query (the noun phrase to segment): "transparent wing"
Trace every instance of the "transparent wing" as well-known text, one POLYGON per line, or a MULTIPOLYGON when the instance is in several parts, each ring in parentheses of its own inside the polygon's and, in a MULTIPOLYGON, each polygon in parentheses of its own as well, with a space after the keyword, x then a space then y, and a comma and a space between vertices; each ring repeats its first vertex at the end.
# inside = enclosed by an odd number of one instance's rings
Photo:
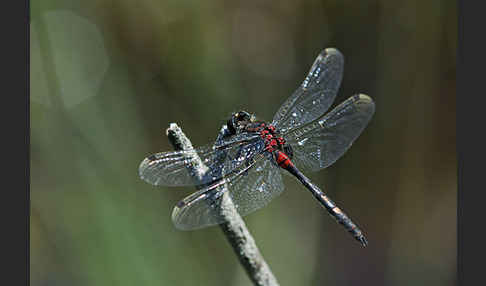
POLYGON ((283 132, 289 131, 289 130, 313 121, 324 114, 334 101, 342 79, 344 60, 343 56, 337 49, 331 48, 327 48, 321 52, 314 62, 306 78, 300 86, 283 104, 273 118, 272 124, 283 132))
POLYGON ((197 185, 208 184, 221 178, 223 168, 229 173, 254 155, 261 151, 264 147, 259 135, 241 134, 224 140, 215 145, 209 145, 189 150, 157 153, 149 156, 142 161, 139 167, 139 176, 145 181, 153 185, 178 186, 197 185), (203 174, 196 174, 201 169, 195 167, 202 162, 207 168, 203 174), (194 159, 199 157, 201 161, 194 159))
POLYGON ((262 154, 257 155, 252 163, 244 168, 242 165, 238 171, 206 188, 194 193, 180 201, 174 209, 172 215, 172 219, 175 225, 178 229, 187 230, 196 229, 221 223, 224 219, 222 213, 223 194, 227 191, 239 214, 242 216, 249 214, 263 207, 276 197, 283 191, 284 187, 279 169, 270 153, 266 152, 262 154), (218 188, 226 183, 227 188, 218 188))
POLYGON ((358 94, 348 99, 339 105, 320 119, 305 126, 299 129, 292 131, 285 135, 286 140, 292 147, 294 154, 292 160, 299 169, 306 169, 312 171, 316 171, 327 167, 332 164, 344 154, 351 146, 354 141, 361 133, 368 123, 372 116, 375 108, 372 99, 366 95, 358 94))

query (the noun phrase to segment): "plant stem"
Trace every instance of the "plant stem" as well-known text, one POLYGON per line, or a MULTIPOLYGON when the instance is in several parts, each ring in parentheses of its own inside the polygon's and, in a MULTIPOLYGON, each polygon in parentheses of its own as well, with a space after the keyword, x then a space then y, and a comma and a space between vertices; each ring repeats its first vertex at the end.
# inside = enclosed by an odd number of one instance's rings
MULTIPOLYGON (((248 230, 243 220, 237 211, 229 195, 229 192, 226 190, 221 201, 220 212, 225 221, 220 226, 238 258, 254 285, 263 286, 279 286, 277 281, 260 252, 252 236, 248 230)), ((166 132, 169 139, 175 150, 192 150, 193 147, 190 141, 185 135, 177 124, 171 123, 166 132)), ((208 169, 195 152, 190 155, 193 164, 189 167, 193 169, 191 173, 198 174, 202 176, 208 169)), ((224 125, 220 132, 217 140, 221 140, 227 134, 227 129, 224 125)), ((227 188, 223 184, 220 188, 227 188)))

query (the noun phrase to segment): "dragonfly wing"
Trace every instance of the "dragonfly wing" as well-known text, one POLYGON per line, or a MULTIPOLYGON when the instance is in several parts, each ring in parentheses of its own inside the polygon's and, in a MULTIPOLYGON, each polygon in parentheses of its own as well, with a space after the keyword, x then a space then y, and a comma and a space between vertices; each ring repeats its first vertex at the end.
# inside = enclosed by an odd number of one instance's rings
POLYGON ((222 209, 223 195, 227 191, 238 213, 242 216, 249 214, 264 206, 283 191, 284 187, 280 172, 270 153, 266 152, 258 155, 250 165, 243 167, 241 165, 239 170, 208 187, 193 194, 180 201, 173 210, 172 218, 175 225, 178 229, 189 230, 201 228, 222 223, 225 220, 222 214, 222 209), (225 184, 227 188, 218 188, 225 184))
POLYGON ((344 61, 344 57, 337 49, 331 48, 327 48, 321 52, 314 62, 306 78, 295 92, 287 99, 274 116, 272 123, 275 127, 283 132, 289 131, 291 129, 308 123, 316 119, 324 114, 334 101, 342 79, 344 61))
POLYGON ((139 167, 139 176, 145 181, 153 185, 177 186, 200 185, 207 184, 222 178, 222 169, 224 168, 226 172, 230 172, 244 162, 243 158, 249 158, 258 152, 264 147, 263 144, 258 136, 247 136, 247 139, 238 138, 234 138, 226 140, 214 146, 210 145, 190 150, 157 153, 149 156, 142 161, 139 167), (201 163, 207 167, 203 169, 201 163), (198 174, 200 170, 204 171, 200 174, 198 174), (197 158, 200 158, 200 162, 197 158))
POLYGON ((242 179, 230 183, 230 196, 236 207, 240 215, 244 216, 253 212, 265 206, 276 197, 284 190, 284 185, 282 179, 280 170, 271 153, 267 152, 263 154, 266 158, 258 161, 248 172, 242 174, 242 179))
POLYGON ((172 220, 176 228, 183 230, 189 230, 201 228, 223 222, 223 217, 219 211, 223 194, 226 191, 216 187, 210 187, 198 191, 188 196, 179 202, 174 208, 172 214, 172 220))
POLYGON ((301 128, 289 132, 286 136, 287 141, 292 147, 294 154, 292 161, 300 168, 315 171, 325 168, 332 164, 342 156, 351 146, 355 139, 359 136, 370 120, 374 112, 375 108, 373 100, 366 95, 359 94, 349 98, 345 101, 321 118, 301 128))

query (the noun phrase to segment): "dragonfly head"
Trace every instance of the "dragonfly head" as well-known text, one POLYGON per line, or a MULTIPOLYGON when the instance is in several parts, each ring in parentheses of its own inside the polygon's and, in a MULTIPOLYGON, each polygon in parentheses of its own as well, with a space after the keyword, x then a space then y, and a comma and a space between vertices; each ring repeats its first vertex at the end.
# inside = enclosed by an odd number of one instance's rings
POLYGON ((255 121, 255 116, 245 111, 238 111, 240 112, 233 113, 231 117, 227 122, 227 126, 231 134, 236 134, 238 133, 248 124, 255 121))

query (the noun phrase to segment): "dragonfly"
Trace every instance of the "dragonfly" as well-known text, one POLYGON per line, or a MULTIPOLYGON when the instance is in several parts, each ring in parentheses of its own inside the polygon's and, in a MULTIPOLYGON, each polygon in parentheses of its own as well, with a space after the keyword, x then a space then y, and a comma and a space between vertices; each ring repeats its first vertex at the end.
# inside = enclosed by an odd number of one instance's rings
POLYGON ((374 102, 369 96, 359 93, 354 95, 335 107, 330 112, 326 112, 333 103, 342 80, 344 60, 342 53, 334 48, 326 48, 319 53, 303 82, 281 106, 270 123, 258 120, 255 115, 245 111, 234 112, 224 126, 225 133, 213 144, 187 150, 155 153, 145 158, 139 165, 139 175, 144 181, 157 186, 196 186, 197 191, 181 200, 173 209, 172 220, 177 229, 192 230, 223 223, 224 219, 217 210, 221 207, 223 195, 228 194, 240 215, 245 216, 263 207, 280 194, 284 189, 282 173, 290 174, 300 182, 339 224, 343 226, 362 246, 367 246, 368 242, 360 228, 326 194, 301 171, 315 172, 328 167, 338 160, 351 146, 367 125, 375 110, 374 102), (207 167, 202 174, 195 174, 193 154, 207 167))

